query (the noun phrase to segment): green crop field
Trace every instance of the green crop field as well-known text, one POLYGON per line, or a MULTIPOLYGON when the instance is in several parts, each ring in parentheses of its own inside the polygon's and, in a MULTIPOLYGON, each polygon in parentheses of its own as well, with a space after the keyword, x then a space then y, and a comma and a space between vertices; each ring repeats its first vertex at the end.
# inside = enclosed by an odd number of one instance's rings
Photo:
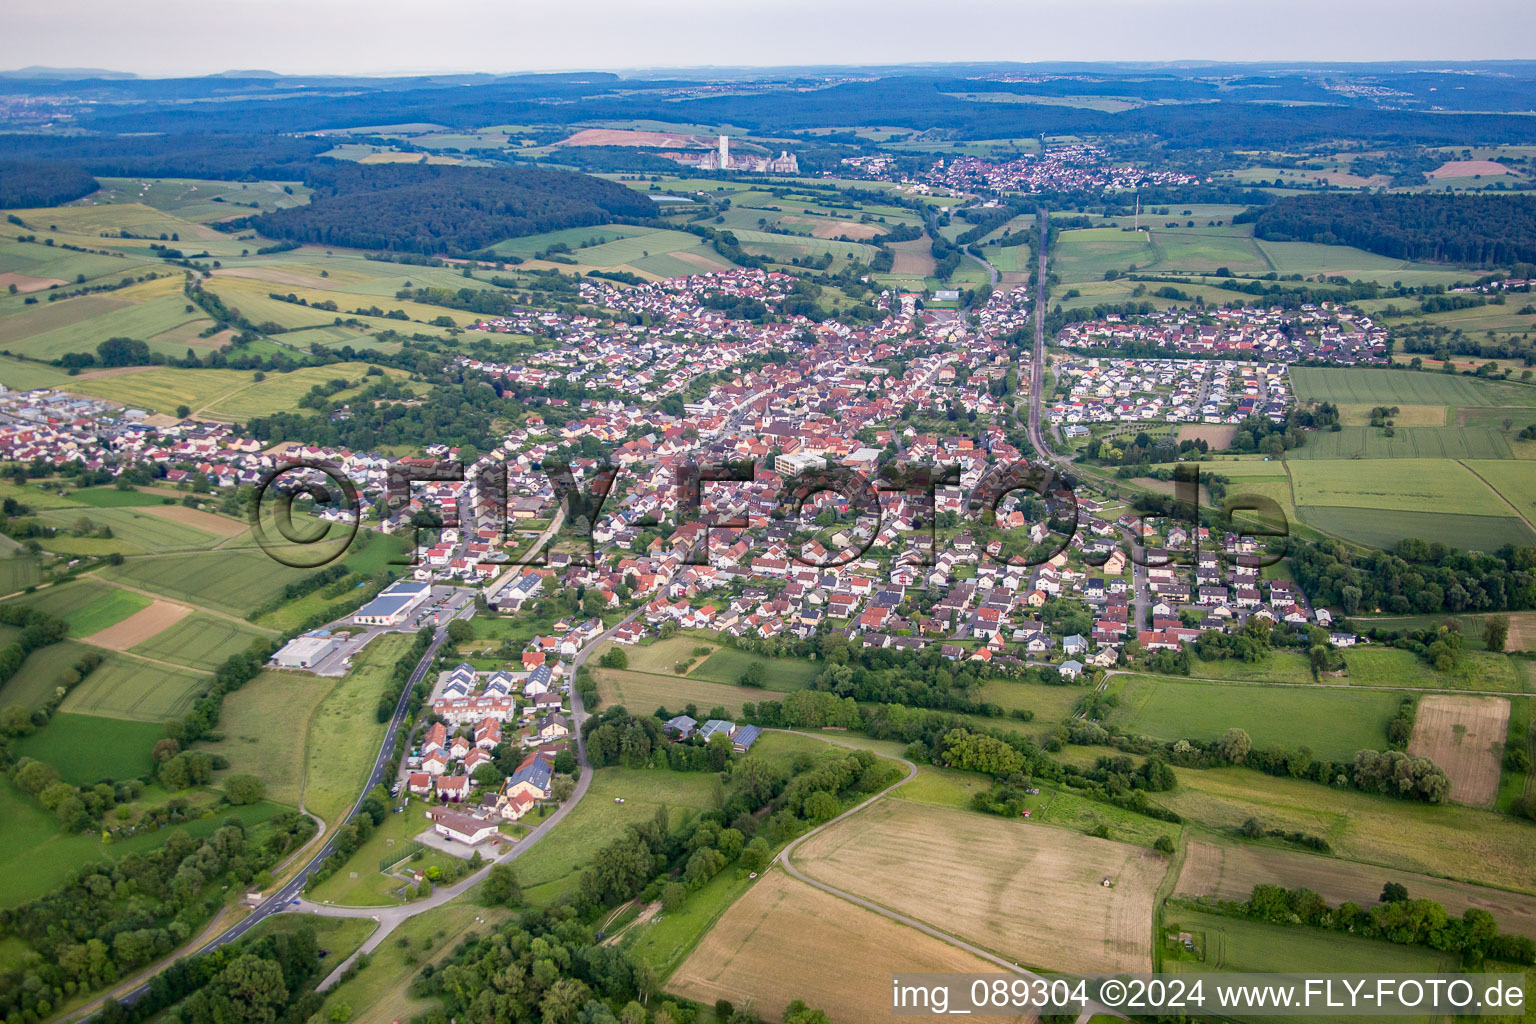
POLYGON ((1296 510, 1301 521, 1321 531, 1365 546, 1389 550, 1403 539, 1415 538, 1459 548, 1492 551, 1506 544, 1525 546, 1536 544, 1536 532, 1524 522, 1512 516, 1448 514, 1433 512, 1398 511, 1384 508, 1354 508, 1335 506, 1298 506, 1296 510))
POLYGON ((1503 506, 1492 489, 1456 461, 1427 459, 1377 460, 1337 460, 1315 459, 1289 463, 1297 506, 1340 506, 1349 508, 1484 515, 1503 506))
MULTIPOLYGON (((608 241, 660 233, 655 229, 636 225, 610 224, 590 227, 576 227, 519 237, 498 243, 491 248, 498 254, 530 258, 552 245, 561 244, 568 246, 578 258, 584 258, 586 253, 577 251, 608 241)), ((689 244, 697 243, 698 237, 689 235, 689 244)), ((661 251, 662 246, 658 245, 655 251, 661 251)))
POLYGON ((690 678, 735 685, 749 665, 756 663, 764 667, 765 688, 782 691, 802 689, 810 686, 821 670, 817 663, 786 658, 769 658, 730 648, 720 648, 690 673, 690 678))
POLYGON ((73 491, 69 493, 68 498, 91 507, 100 508, 157 506, 164 504, 164 495, 144 493, 135 489, 120 490, 115 487, 96 486, 73 491))
POLYGON ((158 723, 126 720, 81 714, 60 713, 53 716, 45 727, 31 735, 14 741, 17 755, 32 757, 54 766, 65 781, 78 785, 91 785, 104 779, 119 780, 146 775, 152 767, 151 751, 164 732, 158 723))
POLYGON ((1208 741, 1218 739, 1229 727, 1247 730, 1257 748, 1309 746, 1318 757, 1347 761, 1359 749, 1382 749, 1386 744, 1386 727, 1397 710, 1398 698, 1395 694, 1319 688, 1266 688, 1262 686, 1195 682, 1164 677, 1128 676, 1120 693, 1120 705, 1108 719, 1128 732, 1168 741, 1187 739, 1208 741))
POLYGON ((9 595, 36 584, 40 578, 40 571, 34 558, 16 552, 0 558, 0 595, 9 595))
POLYGON ((86 636, 105 628, 148 606, 148 599, 94 579, 85 578, 38 590, 33 594, 13 599, 14 603, 20 603, 64 619, 69 623, 71 636, 86 636))
POLYGON ((1536 472, 1529 463, 1496 461, 1467 461, 1466 468, 1482 479, 1529 522, 1536 523, 1536 472))
POLYGON ((284 586, 304 578, 310 571, 281 565, 259 549, 243 548, 128 559, 122 565, 105 567, 101 572, 104 577, 155 592, 187 603, 241 616, 279 594, 284 586))
POLYGON ((1329 368, 1296 366, 1290 369, 1290 377, 1298 400, 1302 402, 1327 401, 1344 404, 1390 405, 1445 405, 1459 407, 1511 406, 1536 406, 1536 387, 1507 383, 1494 383, 1459 376, 1427 372, 1370 368, 1329 368))
POLYGON ((162 553, 211 547, 222 539, 214 534, 172 519, 132 507, 86 508, 75 507, 42 511, 37 515, 41 520, 59 530, 59 534, 43 542, 49 550, 72 554, 101 554, 116 551, 126 554, 158 555, 162 553), (111 538, 69 536, 68 531, 86 523, 95 528, 108 527, 111 531, 111 538))
POLYGON ((1380 427, 1359 426, 1308 434, 1306 445, 1286 453, 1287 460, 1344 459, 1514 459, 1514 454, 1505 435, 1495 428, 1481 427, 1399 426, 1389 438, 1380 427))
POLYGON ((1309 781, 1274 777, 1246 768, 1195 770, 1176 769, 1179 789, 1155 796, 1155 801, 1178 812, 1187 823, 1232 833, 1253 816, 1265 827, 1324 836, 1339 857, 1536 894, 1536 859, 1529 857, 1531 824, 1488 811, 1450 804, 1436 806, 1320 785, 1309 781))
POLYGON ((301 205, 308 200, 309 190, 297 183, 289 183, 287 192, 282 183, 267 181, 242 183, 210 180, 160 178, 152 179, 99 177, 102 188, 82 201, 82 205, 129 203, 142 204, 186 220, 204 222, 301 205))
POLYGON ((93 651, 91 647, 70 641, 65 641, 38 649, 31 653, 12 677, 0 685, 0 707, 16 705, 31 711, 40 708, 56 696, 57 690, 73 667, 85 655, 93 651))
POLYGON ((43 364, 30 362, 10 357, 0 356, 0 384, 13 390, 26 390, 56 387, 70 379, 67 373, 55 367, 43 364))
POLYGON ((71 691, 61 707, 65 711, 148 722, 161 722, 180 715, 190 708, 194 700, 209 685, 209 677, 188 671, 176 670, 118 653, 111 653, 89 676, 71 691))
POLYGON ((784 699, 785 691, 765 688, 759 689, 689 677, 597 668, 594 673, 604 705, 621 704, 638 714, 649 714, 660 706, 679 714, 688 703, 695 704, 701 713, 707 713, 710 708, 717 706, 724 707, 729 715, 739 715, 742 703, 784 699))
MULTIPOLYGON (((1165 229, 1153 227, 1150 233, 1158 258, 1152 269, 1161 272, 1209 272, 1224 268, 1238 274, 1264 274, 1274 269, 1249 234, 1250 228, 1235 229, 1226 228, 1165 229)), ((1143 225, 1156 218, 1143 217, 1143 225)))
POLYGON ((287 373, 270 373, 258 382, 250 372, 212 369, 147 369, 127 374, 83 380, 75 378, 67 389, 135 407, 173 415, 182 404, 196 412, 204 411, 214 418, 240 419, 282 411, 292 411, 311 387, 336 379, 361 380, 368 367, 360 363, 336 363, 325 366, 303 367, 287 373))
POLYGON ((131 649, 133 653, 198 669, 212 671, 228 658, 247 650, 255 640, 264 639, 264 634, 240 624, 201 613, 194 613, 131 649))
POLYGON ((1125 232, 1109 228, 1067 230, 1061 234, 1052 255, 1051 268, 1064 283, 1101 281, 1106 270, 1124 271, 1131 265, 1144 269, 1157 262, 1157 251, 1148 241, 1144 233, 1125 232))
POLYGON ((1061 721, 1068 717, 1083 691, 1076 686, 1058 686, 1026 683, 1007 679, 992 679, 983 684, 978 695, 980 700, 997 704, 1007 710, 1028 710, 1034 712, 1035 717, 1031 725, 1061 721))

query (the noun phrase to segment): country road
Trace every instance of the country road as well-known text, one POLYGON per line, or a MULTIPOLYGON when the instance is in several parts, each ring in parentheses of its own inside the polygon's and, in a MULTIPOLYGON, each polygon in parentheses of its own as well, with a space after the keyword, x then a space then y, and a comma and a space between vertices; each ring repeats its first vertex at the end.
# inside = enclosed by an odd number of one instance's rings
POLYGON ((571 796, 529 833, 503 854, 453 885, 436 889, 426 898, 409 904, 367 907, 347 907, 315 903, 300 897, 283 910, 334 917, 365 918, 377 921, 379 926, 353 955, 338 965, 317 987, 321 992, 329 989, 357 958, 373 951, 405 920, 448 903, 483 881, 495 865, 514 861, 553 830, 580 802, 590 787, 593 772, 586 756, 581 724, 587 717, 579 690, 574 684, 575 675, 590 655, 619 629, 641 613, 637 610, 595 638, 575 655, 570 669, 572 718, 580 776, 571 796))

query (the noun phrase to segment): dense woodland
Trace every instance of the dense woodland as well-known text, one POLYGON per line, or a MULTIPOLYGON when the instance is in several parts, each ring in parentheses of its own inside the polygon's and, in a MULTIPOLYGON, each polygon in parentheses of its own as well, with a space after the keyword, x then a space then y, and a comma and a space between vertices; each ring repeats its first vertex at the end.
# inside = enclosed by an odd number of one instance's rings
POLYGON ((539 169, 410 165, 365 166, 339 163, 313 167, 304 182, 316 191, 309 205, 270 212, 250 221, 265 236, 302 242, 431 255, 476 253, 508 238, 561 229, 610 223, 619 218, 649 219, 656 210, 650 198, 622 185, 575 172, 539 169))
POLYGON ((90 173, 73 165, 42 161, 0 160, 0 208, 49 207, 80 198, 97 190, 101 186, 90 173))
POLYGON ((1282 198, 1249 215, 1257 238, 1276 241, 1295 241, 1354 246, 1397 259, 1435 261, 1491 265, 1536 261, 1536 196, 1499 196, 1479 197, 1432 194, 1331 194, 1282 198))
POLYGON ((330 140, 270 135, 241 135, 198 131, 154 136, 63 137, 54 135, 0 134, 0 158, 33 159, 71 165, 101 176, 183 177, 238 180, 299 180, 320 153, 332 147, 330 140))

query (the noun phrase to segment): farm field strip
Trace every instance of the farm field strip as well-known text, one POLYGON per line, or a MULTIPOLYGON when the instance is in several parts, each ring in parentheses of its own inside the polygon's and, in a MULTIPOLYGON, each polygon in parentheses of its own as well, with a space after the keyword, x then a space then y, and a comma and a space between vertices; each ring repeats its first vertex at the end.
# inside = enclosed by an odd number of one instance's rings
POLYGON ((881 801, 806 840, 795 853, 796 866, 813 878, 945 930, 1022 964, 1062 971, 1149 970, 1152 963, 1149 930, 1155 891, 1168 866, 1166 859, 1146 849, 1049 827, 980 815, 972 811, 897 801, 881 801), (1034 942, 1034 926, 1049 920, 1052 943, 1048 950, 1034 942), (946 885, 934 886, 931 873, 936 864, 946 867, 946 885))
POLYGON ((1499 789, 1504 744, 1508 729, 1511 702, 1503 698, 1439 695, 1428 695, 1420 699, 1408 751, 1412 755, 1427 757, 1446 772, 1452 783, 1451 798, 1459 803, 1484 807, 1492 805, 1499 789))

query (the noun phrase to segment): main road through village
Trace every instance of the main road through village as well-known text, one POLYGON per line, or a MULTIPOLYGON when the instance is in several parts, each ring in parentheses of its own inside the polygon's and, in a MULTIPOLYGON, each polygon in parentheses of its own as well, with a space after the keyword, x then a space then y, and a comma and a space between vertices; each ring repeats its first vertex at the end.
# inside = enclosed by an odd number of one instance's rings
MULTIPOLYGON (((205 953, 240 939, 265 919, 279 913, 300 913, 376 920, 378 927, 352 956, 334 968, 318 987, 322 992, 335 984, 357 958, 373 951, 405 920, 454 900, 481 882, 495 865, 513 861, 545 837, 580 803, 590 787, 593 770, 587 759, 581 725, 587 717, 575 676, 591 654, 623 626, 641 614, 638 609, 583 647, 572 661, 570 698, 580 777, 570 797, 509 850, 452 886, 435 889, 429 897, 409 904, 372 907, 347 907, 310 902, 301 895, 310 878, 334 855, 337 830, 356 819, 369 792, 397 771, 397 740, 405 722, 412 692, 430 670, 447 636, 447 627, 454 619, 474 615, 475 604, 469 603, 438 626, 432 642, 412 672, 396 706, 368 780, 350 810, 315 854, 288 880, 244 918, 187 954, 205 953)), ((1034 974, 962 939, 875 903, 822 883, 798 871, 790 857, 800 843, 869 805, 916 775, 916 766, 901 758, 908 771, 898 783, 790 843, 775 860, 795 878, 859 906, 975 954, 1011 972, 1033 978, 1034 974)), ((1048 216, 1042 209, 1038 215, 1040 237, 1029 404, 1028 437, 1042 459, 1054 466, 1059 462, 1044 442, 1040 427, 1044 377, 1044 314, 1047 299, 1046 272, 1048 216)), ((556 520, 519 561, 526 564, 538 550, 551 541, 558 524, 556 520)), ((122 1003, 133 1004, 150 990, 147 981, 115 997, 122 1003)), ((105 998, 86 1006, 78 1020, 95 1015, 105 998)), ((1080 1021, 1107 1011, 1105 1007, 1091 1006, 1083 1011, 1080 1021)), ((998 276, 995 267, 983 260, 995 286, 998 276)), ((733 423, 739 427, 746 410, 733 423)))

